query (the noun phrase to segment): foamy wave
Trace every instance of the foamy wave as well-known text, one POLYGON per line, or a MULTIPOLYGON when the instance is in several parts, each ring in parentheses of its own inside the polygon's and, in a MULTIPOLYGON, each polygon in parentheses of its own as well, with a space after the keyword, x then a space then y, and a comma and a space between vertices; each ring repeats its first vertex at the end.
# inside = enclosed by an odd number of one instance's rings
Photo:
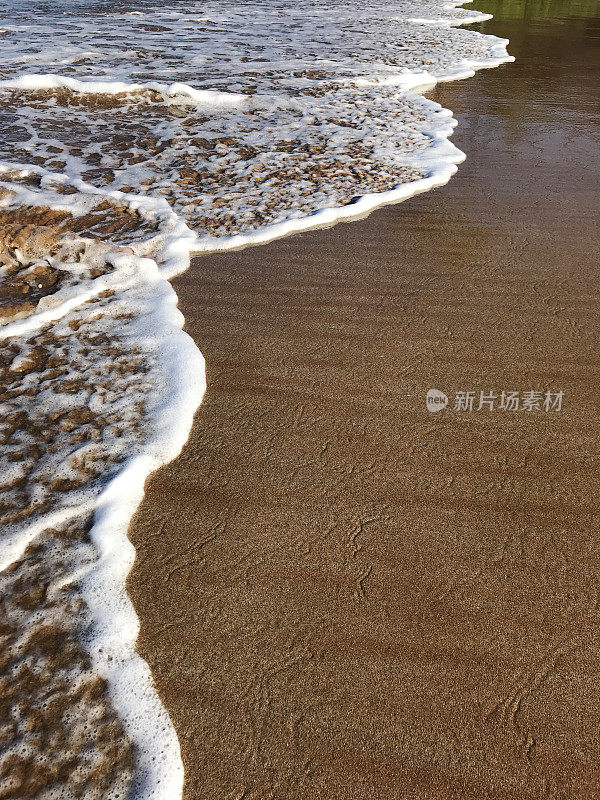
MULTIPOLYGON (((139 623, 124 588, 135 554, 127 538, 127 526, 142 497, 145 480, 151 472, 177 455, 187 438, 195 409, 201 401, 205 386, 203 357, 189 336, 182 332, 183 318, 176 306, 177 298, 156 260, 135 253, 149 248, 148 241, 169 276, 189 263, 189 239, 185 227, 167 218, 163 229, 140 242, 133 239, 129 252, 83 237, 67 237, 54 254, 41 260, 63 274, 68 285, 43 298, 50 309, 35 309, 27 317, 0 327, 0 338, 8 342, 8 363, 1 376, 9 398, 0 403, 5 438, 3 480, 3 571, 23 558, 34 541, 45 541, 45 533, 70 524, 81 524, 93 514, 94 523, 87 535, 96 553, 93 562, 73 560, 68 573, 54 575, 65 587, 75 585, 93 622, 80 632, 96 672, 107 681, 112 702, 137 755, 133 783, 136 798, 179 798, 184 780, 178 742, 167 714, 155 693, 148 667, 134 652, 139 623), (105 355, 100 348, 88 358, 98 376, 107 375, 111 387, 100 396, 101 378, 90 375, 80 349, 100 340, 108 342, 105 355), (70 418, 76 435, 72 441, 48 428, 49 420, 70 418), (10 463, 20 464, 15 479, 27 474, 27 495, 23 501, 13 490, 10 463), (22 409, 28 416, 27 434, 11 426, 22 409), (54 354, 58 354, 63 373, 54 377, 54 354), (35 460, 27 452, 40 431, 35 460), (116 439, 110 427, 121 426, 116 439)), ((14 184, 4 213, 20 213, 26 199, 31 216, 35 214, 35 198, 49 205, 50 196, 14 184)), ((101 198, 77 193, 74 199, 56 199, 56 210, 89 214, 101 198)), ((26 250, 12 271, 18 276, 40 263, 39 252, 28 260, 26 250)), ((47 613, 43 624, 55 624, 47 613)))
POLYGON ((77 94, 102 95, 130 95, 155 93, 161 96, 165 102, 180 102, 187 104, 217 108, 231 108, 238 107, 248 102, 248 98, 244 95, 219 91, 196 89, 184 83, 165 84, 154 81, 143 83, 128 83, 117 81, 100 81, 94 80, 86 81, 55 74, 31 74, 0 81, 0 90, 39 91, 49 92, 60 89, 66 89, 77 94))
MULTIPOLYGON (((375 1, 358 14, 355 6, 343 2, 307 10, 290 3, 269 5, 188 2, 184 9, 144 0, 135 12, 90 13, 84 6, 63 17, 38 19, 35 7, 22 0, 3 31, 4 60, 0 68, 0 120, 6 135, 0 146, 0 211, 7 229, 0 268, 0 338, 6 345, 0 373, 5 390, 0 410, 6 425, 1 514, 5 517, 1 570, 18 563, 24 571, 36 542, 51 550, 56 537, 74 541, 68 566, 54 581, 73 592, 73 609, 82 601, 81 624, 74 610, 69 630, 84 645, 135 750, 133 795, 140 800, 170 800, 181 795, 183 770, 175 731, 155 692, 147 664, 134 652, 139 623, 124 588, 135 555, 126 529, 142 497, 146 476, 180 452, 205 389, 203 357, 186 333, 169 279, 188 267, 190 253, 238 247, 359 216, 447 182, 465 156, 448 140, 455 124, 451 112, 418 94, 440 81, 456 80, 509 60, 505 41, 456 28, 488 17, 436 0, 375 1), (21 73, 34 62, 39 74, 21 73), (23 39, 38 50, 23 53, 23 39)), ((43 617, 65 621, 66 609, 50 602, 43 617)), ((125 745, 115 797, 125 796, 125 745)))

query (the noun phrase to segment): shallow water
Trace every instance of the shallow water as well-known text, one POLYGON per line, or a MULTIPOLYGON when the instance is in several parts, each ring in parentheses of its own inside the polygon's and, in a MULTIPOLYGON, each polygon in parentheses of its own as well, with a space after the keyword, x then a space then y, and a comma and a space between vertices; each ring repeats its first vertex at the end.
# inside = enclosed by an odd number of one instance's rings
POLYGON ((558 18, 536 18, 531 12, 484 25, 489 32, 509 37, 516 62, 437 89, 431 96, 457 113, 456 144, 469 155, 449 185, 348 226, 305 234, 258 249, 199 258, 176 283, 190 332, 203 343, 210 383, 190 439, 180 458, 153 477, 132 534, 142 556, 133 571, 131 591, 142 621, 142 647, 181 738, 189 797, 432 798, 591 800, 600 794, 598 579, 600 568, 598 483, 599 285, 598 249, 599 78, 598 19, 568 16, 577 5, 564 2, 558 18), (446 390, 560 387, 566 391, 564 410, 557 416, 428 415, 424 397, 431 386, 446 390), (168 536, 153 536, 161 524, 168 536))
POLYGON ((15 703, 2 709, 9 734, 0 755, 1 786, 16 796, 59 797, 177 797, 183 773, 176 737, 152 687, 148 667, 133 651, 139 625, 123 588, 134 554, 125 533, 149 472, 175 456, 185 440, 205 387, 202 355, 185 333, 168 278, 187 268, 190 252, 236 246, 342 218, 447 182, 464 155, 446 140, 454 127, 451 113, 414 90, 507 61, 505 41, 454 26, 480 17, 476 12, 445 8, 442 2, 376 2, 357 15, 355 5, 215 3, 55 3, 11 2, 0 5, 0 203, 2 235, 0 258, 0 367, 2 564, 12 605, 7 611, 7 670, 15 703), (31 709, 38 709, 48 730, 60 728, 62 740, 82 743, 63 759, 73 770, 42 770, 27 784, 32 763, 50 764, 56 757, 43 737, 30 736, 31 709), (38 627, 72 647, 73 659, 57 686, 38 627), (67 689, 78 677, 97 688, 73 699, 67 689), (45 575, 43 597, 31 592, 29 573, 45 575), (95 674, 107 682, 108 695, 99 700, 95 674), (48 716, 46 695, 51 690, 60 700, 48 716), (23 696, 18 695, 24 668, 31 674, 23 696), (17 629, 26 624, 34 633, 21 641, 17 629), (75 715, 71 703, 89 704, 75 715), (95 729, 91 722, 98 714, 105 721, 95 729))

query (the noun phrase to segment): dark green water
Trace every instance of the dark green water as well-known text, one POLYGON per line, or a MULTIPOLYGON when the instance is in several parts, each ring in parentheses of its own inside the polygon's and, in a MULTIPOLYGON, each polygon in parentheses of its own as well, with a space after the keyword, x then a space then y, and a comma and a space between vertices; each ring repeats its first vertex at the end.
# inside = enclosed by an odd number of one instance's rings
POLYGON ((489 0, 477 0, 471 7, 477 10, 493 13, 496 20, 513 20, 524 19, 537 20, 583 18, 592 18, 598 15, 600 6, 597 0, 489 0))

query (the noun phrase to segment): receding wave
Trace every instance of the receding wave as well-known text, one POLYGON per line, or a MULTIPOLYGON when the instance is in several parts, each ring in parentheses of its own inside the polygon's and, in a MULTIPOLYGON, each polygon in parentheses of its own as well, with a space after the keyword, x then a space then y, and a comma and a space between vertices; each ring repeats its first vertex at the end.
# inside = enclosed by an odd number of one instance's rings
POLYGON ((447 182, 464 156, 449 140, 454 123, 451 113, 419 94, 440 80, 454 80, 507 60, 505 41, 456 27, 485 17, 437 0, 380 0, 363 9, 342 1, 306 7, 289 2, 244 3, 141 0, 134 9, 105 2, 56 2, 44 9, 24 0, 10 0, 0 21, 0 122, 4 134, 0 143, 0 435, 2 439, 0 491, 2 615, 4 698, 0 706, 0 790, 4 796, 42 798, 175 798, 181 795, 183 775, 177 738, 153 688, 147 665, 134 653, 138 622, 123 587, 135 554, 125 535, 148 474, 180 452, 205 389, 203 357, 186 333, 169 279, 189 266, 190 253, 236 247, 352 217, 447 182))

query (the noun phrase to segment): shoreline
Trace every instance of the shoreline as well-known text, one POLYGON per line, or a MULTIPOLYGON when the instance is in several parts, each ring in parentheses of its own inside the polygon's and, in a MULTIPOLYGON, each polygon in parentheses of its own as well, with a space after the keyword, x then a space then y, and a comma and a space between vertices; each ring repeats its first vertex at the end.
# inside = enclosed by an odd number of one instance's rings
MULTIPOLYGON (((397 76, 398 84, 407 90, 412 101, 419 100, 426 107, 435 107, 436 116, 449 121, 447 127, 440 126, 424 131, 432 143, 422 154, 407 161, 407 167, 426 173, 424 177, 399 184, 393 189, 361 195, 351 204, 323 208, 312 214, 278 223, 266 225, 250 232, 200 240, 200 246, 191 246, 191 258, 261 246, 288 236, 330 227, 342 222, 353 222, 364 219, 379 208, 400 203, 444 185, 456 174, 459 166, 467 156, 450 141, 456 125, 452 110, 430 100, 427 96, 439 84, 468 80, 482 70, 491 69, 514 62, 514 57, 505 51, 510 42, 506 39, 498 39, 493 58, 484 61, 464 60, 460 68, 438 77, 426 72, 408 72, 397 76)), ((454 23, 452 27, 479 26, 491 16, 481 18, 454 23)))
MULTIPOLYGON (((149 439, 132 447, 105 488, 89 487, 84 512, 93 514, 93 525, 82 519, 81 530, 75 531, 83 503, 46 516, 11 540, 10 569, 37 569, 38 552, 31 540, 42 532, 46 547, 51 548, 54 534, 67 538, 72 535, 94 547, 95 559, 76 565, 53 583, 67 586, 71 605, 85 607, 74 624, 82 627, 76 634, 65 626, 64 637, 79 636, 85 642, 90 666, 104 681, 107 717, 116 710, 120 727, 114 729, 123 766, 122 776, 106 774, 97 780, 116 781, 115 792, 128 793, 127 782, 133 778, 131 791, 138 797, 179 796, 182 779, 179 746, 167 714, 154 691, 147 664, 134 651, 138 620, 123 587, 136 552, 125 536, 128 522, 143 495, 143 483, 147 475, 179 451, 191 424, 192 408, 203 391, 203 359, 192 340, 179 330, 183 320, 168 280, 181 271, 194 234, 164 200, 94 185, 71 174, 68 155, 64 162, 54 159, 53 166, 66 172, 51 174, 45 166, 4 164, 3 175, 7 178, 5 201, 8 216, 29 207, 35 219, 52 214, 85 235, 78 243, 59 238, 56 247, 75 248, 99 261, 82 280, 90 283, 78 293, 59 268, 52 292, 47 292, 37 306, 24 301, 8 311, 17 315, 3 329, 4 338, 12 337, 18 350, 20 335, 34 349, 14 358, 9 369, 20 374, 23 367, 25 384, 36 382, 32 372, 46 365, 46 350, 35 347, 44 324, 77 333, 92 303, 108 301, 118 286, 130 288, 123 303, 131 302, 136 290, 126 282, 132 268, 149 291, 139 310, 136 330, 147 349, 148 364, 141 363, 140 374, 154 366, 153 383, 173 387, 166 405, 153 394, 147 402, 149 439), (133 227, 127 215, 145 220, 139 227, 153 230, 157 240, 137 241, 136 248, 118 247, 114 253, 92 253, 93 240, 84 241, 86 230, 99 232, 97 213, 108 210, 106 230, 133 227), (130 759, 137 750, 136 768, 130 759), (159 735, 149 735, 154 724, 159 735)), ((420 133, 434 145, 407 159, 423 169, 399 168, 404 178, 427 173, 427 177, 378 194, 364 195, 351 206, 328 209, 310 217, 262 229, 254 239, 281 236, 281 230, 313 229, 345 217, 362 216, 374 208, 447 182, 464 156, 447 140, 453 128, 452 113, 415 94, 409 96, 424 116, 431 116, 430 127, 420 133)), ((136 84, 84 82, 51 74, 0 81, 0 88, 41 93, 35 100, 44 103, 43 93, 55 91, 69 107, 68 93, 81 100, 81 94, 118 94, 125 90, 157 92, 166 103, 189 96, 197 104, 222 102, 219 93, 194 90, 184 84, 136 84)), ((508 61, 502 40, 494 44, 497 57, 485 63, 462 59, 461 68, 439 80, 470 77, 476 69, 508 61)), ((433 85, 437 79, 425 72, 396 75, 389 85, 410 83, 419 95, 424 83, 433 85)), ((61 421, 61 411, 54 412, 53 422, 70 427, 91 424, 95 415, 77 408, 71 420, 61 421)), ((18 269, 23 254, 15 250, 17 282, 10 291, 32 288, 18 269)), ((62 483, 67 490, 86 481, 83 467, 62 483)), ((73 442, 83 440, 89 432, 83 428, 73 433, 73 442)), ((68 466, 86 462, 82 454, 72 456, 68 466)), ((136 318, 121 308, 115 319, 136 318)), ((134 368, 135 357, 130 365, 117 364, 117 370, 134 368)), ((45 385, 46 373, 42 371, 37 382, 45 385)), ((51 723, 68 729, 68 720, 51 723)), ((90 324, 107 316, 103 309, 90 324)), ((43 785, 45 778, 38 773, 35 784, 43 785)), ((239 248, 242 237, 237 236, 233 244, 239 248)), ((230 95, 237 104, 242 95, 230 95)), ((11 460, 24 460, 20 452, 11 460)), ((361 78, 356 85, 371 84, 361 78)), ((132 353, 140 352, 134 341, 132 353)), ((50 617, 57 609, 47 608, 50 617)))
MULTIPOLYGON (((196 258, 189 271, 174 281, 187 328, 206 357, 208 389, 180 458, 153 475, 128 535, 138 554, 127 586, 142 625, 137 651, 150 665, 158 690, 179 734, 186 771, 185 798, 245 796, 333 797, 412 796, 537 798, 552 787, 558 796, 591 797, 599 787, 594 709, 600 708, 600 687, 585 670, 594 660, 595 577, 600 561, 594 542, 594 492, 597 364, 593 322, 599 312, 592 222, 596 196, 585 162, 598 146, 585 130, 592 109, 575 131, 570 115, 574 80, 594 86, 582 53, 555 27, 522 23, 514 82, 486 70, 465 84, 439 87, 434 94, 463 121, 454 136, 467 152, 467 163, 447 186, 349 225, 295 236, 263 247, 196 258), (563 389, 568 400, 559 416, 426 415, 423 398, 427 389, 488 389, 563 389), (562 149, 535 124, 543 106, 536 97, 531 121, 518 103, 549 68, 551 48, 563 71, 560 86, 545 86, 562 149), (588 714, 582 730, 573 728, 576 714, 588 714), (577 219, 579 238, 569 237, 577 219)), ((482 32, 506 31, 511 21, 482 25, 482 32)), ((579 30, 579 48, 593 47, 579 30)))

